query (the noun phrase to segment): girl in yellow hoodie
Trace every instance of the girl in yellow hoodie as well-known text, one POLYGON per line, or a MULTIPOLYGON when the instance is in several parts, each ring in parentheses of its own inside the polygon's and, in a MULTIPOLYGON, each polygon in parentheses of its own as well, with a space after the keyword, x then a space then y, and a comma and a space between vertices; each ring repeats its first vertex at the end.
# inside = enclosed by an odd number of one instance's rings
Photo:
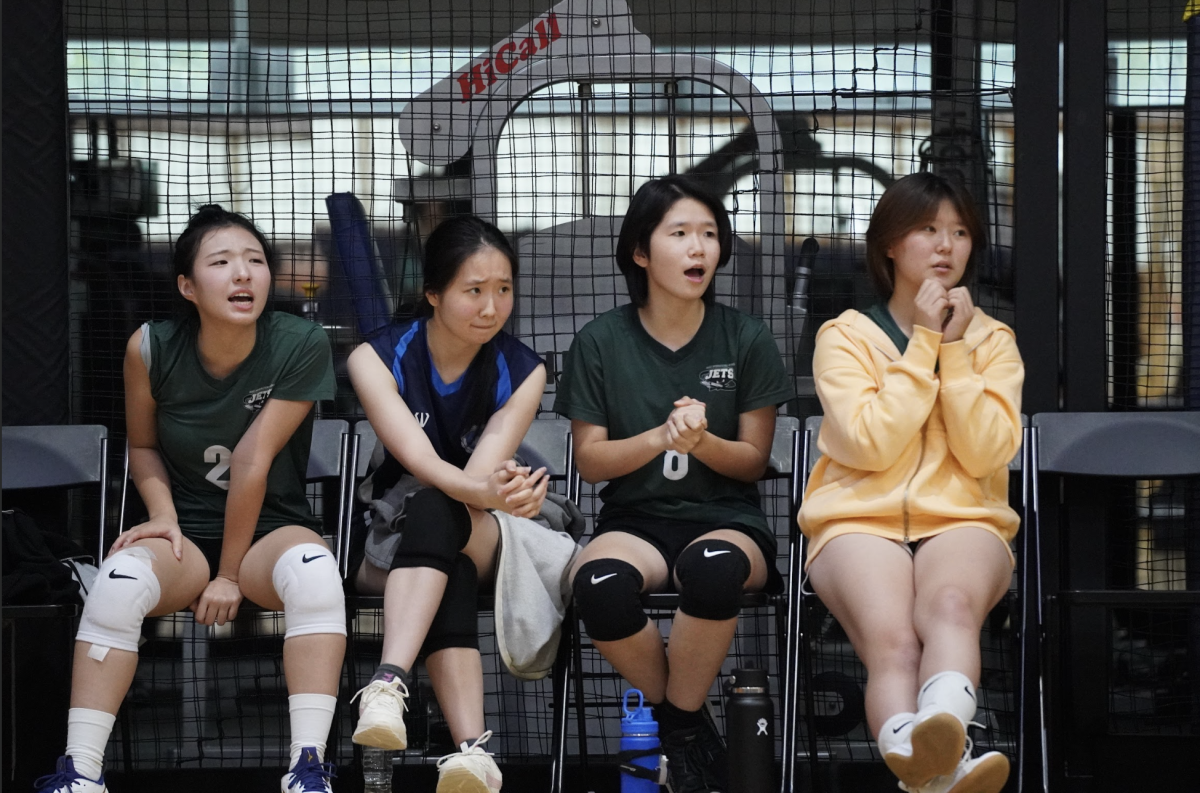
POLYGON ((958 183, 922 172, 901 179, 881 196, 867 232, 868 268, 884 302, 863 313, 851 310, 824 325, 818 333, 814 361, 816 387, 825 415, 818 441, 822 456, 813 471, 798 521, 809 542, 807 569, 812 587, 843 626, 868 671, 867 718, 887 765, 900 778, 902 790, 924 793, 997 793, 1008 777, 1008 760, 995 751, 973 759, 965 752, 966 728, 975 715, 980 666, 979 636, 984 618, 1009 588, 1013 566, 1010 546, 1020 519, 1008 505, 1007 464, 1018 451, 1021 439, 1020 400, 1024 370, 1012 330, 974 307, 967 287, 985 234, 970 196, 958 183))

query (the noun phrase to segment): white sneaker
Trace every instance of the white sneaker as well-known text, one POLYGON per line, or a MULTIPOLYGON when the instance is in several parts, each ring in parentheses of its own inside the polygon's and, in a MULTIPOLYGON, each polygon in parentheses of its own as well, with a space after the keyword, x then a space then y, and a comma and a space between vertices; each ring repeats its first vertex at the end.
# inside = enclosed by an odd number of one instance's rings
POLYGON ((442 757, 438 761, 439 776, 436 793, 498 793, 502 784, 502 775, 491 755, 483 749, 482 744, 486 743, 493 734, 489 729, 470 746, 464 741, 460 746, 461 751, 442 757))
POLYGON ((73 759, 67 755, 58 759, 55 773, 41 777, 35 781, 34 785, 39 793, 106 793, 107 789, 102 776, 97 780, 88 779, 75 770, 73 759))
POLYGON ((900 789, 909 793, 1000 793, 1008 778, 1010 767, 1007 757, 1000 753, 992 751, 973 759, 965 758, 961 760, 952 774, 936 776, 924 785, 917 787, 899 783, 900 789))
POLYGON ((934 708, 926 708, 915 715, 909 739, 884 755, 885 762, 890 769, 908 789, 923 789, 934 777, 954 774, 963 756, 966 743, 965 725, 954 715, 946 711, 934 708))
POLYGON ((361 696, 358 722, 351 740, 356 744, 389 750, 402 750, 407 748, 407 735, 403 717, 409 692, 401 680, 397 678, 390 681, 374 680, 356 693, 351 702, 361 696))

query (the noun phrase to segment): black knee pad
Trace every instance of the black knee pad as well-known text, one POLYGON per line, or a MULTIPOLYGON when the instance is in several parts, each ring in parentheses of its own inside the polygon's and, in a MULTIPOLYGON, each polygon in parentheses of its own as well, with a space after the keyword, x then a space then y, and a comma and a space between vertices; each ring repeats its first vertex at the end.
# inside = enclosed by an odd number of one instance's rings
POLYGON ((401 538, 391 564, 391 569, 429 567, 449 574, 456 561, 456 557, 469 540, 471 533, 471 517, 466 506, 436 489, 426 488, 413 495, 406 504, 406 516, 401 538))
POLYGON ((627 638, 639 632, 647 623, 648 619, 642 607, 640 593, 645 580, 633 565, 618 559, 606 558, 589 561, 579 568, 573 583, 574 602, 590 638, 601 641, 615 641, 627 638))
POLYGON ((422 650, 426 656, 440 650, 452 647, 478 648, 478 578, 476 566, 469 557, 459 552, 448 574, 447 585, 440 604, 429 629, 422 650))
POLYGON ((723 540, 703 540, 686 547, 676 561, 675 572, 680 584, 680 611, 695 618, 711 620, 727 620, 738 616, 745 583, 750 573, 750 559, 737 545, 723 540))

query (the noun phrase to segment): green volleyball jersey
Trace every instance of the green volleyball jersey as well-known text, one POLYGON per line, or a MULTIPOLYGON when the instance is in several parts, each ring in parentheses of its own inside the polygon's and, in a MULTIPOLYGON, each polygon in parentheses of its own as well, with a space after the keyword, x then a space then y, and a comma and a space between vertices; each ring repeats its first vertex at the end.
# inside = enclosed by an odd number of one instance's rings
MULTIPOLYGON (((194 320, 167 320, 143 326, 143 333, 149 333, 149 344, 142 344, 156 406, 158 446, 170 480, 174 505, 184 534, 199 537, 222 537, 232 452, 269 397, 300 402, 331 399, 336 392, 330 344, 321 326, 285 313, 267 312, 258 320, 255 346, 249 356, 227 377, 218 381, 202 367, 197 350, 198 323, 194 320)), ((314 415, 311 411, 271 464, 256 535, 288 524, 320 529, 305 494, 305 482, 314 415)))
MULTIPOLYGON (((557 413, 606 428, 612 441, 631 437, 664 424, 677 399, 687 395, 705 402, 709 432, 724 439, 737 440, 740 414, 787 401, 794 395, 774 340, 762 321, 722 304, 711 304, 693 340, 673 352, 649 336, 632 305, 619 306, 590 322, 578 333, 568 353, 554 406, 557 413)), ((743 525, 770 534, 755 484, 740 482, 717 473, 690 456, 667 451, 639 469, 609 482, 602 492, 601 522, 631 512, 698 523, 743 525)))

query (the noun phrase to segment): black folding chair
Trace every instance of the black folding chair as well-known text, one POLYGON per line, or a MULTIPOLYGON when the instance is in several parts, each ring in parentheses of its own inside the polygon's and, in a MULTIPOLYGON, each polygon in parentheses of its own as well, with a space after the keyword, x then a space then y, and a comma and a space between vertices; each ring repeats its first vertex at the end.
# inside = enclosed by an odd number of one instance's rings
MULTIPOLYGON (((818 764, 822 759, 835 764, 839 757, 831 748, 821 751, 820 736, 848 735, 856 726, 864 731, 863 742, 869 748, 870 737, 865 728, 865 712, 858 712, 860 703, 850 700, 861 695, 865 682, 865 673, 856 657, 849 658, 857 682, 827 678, 818 683, 816 671, 817 641, 822 626, 814 624, 813 613, 819 600, 804 584, 802 569, 808 542, 801 536, 793 559, 792 576, 797 582, 798 604, 789 632, 791 640, 799 644, 794 657, 800 657, 800 668, 792 673, 803 679, 796 681, 803 696, 806 740, 802 749, 795 741, 793 752, 803 751, 809 764, 811 790, 816 791, 827 788, 818 764), (834 720, 822 713, 817 697, 818 691, 841 701, 842 707, 834 720), (858 694, 847 689, 848 685, 858 686, 858 694)), ((1002 676, 1010 671, 1003 668, 1003 656, 1015 651, 1016 659, 1012 673, 1015 679, 1015 744, 1008 753, 1015 754, 1019 771, 1026 759, 1027 687, 1025 665, 1027 632, 1024 628, 1025 608, 1031 599, 1027 594, 1025 579, 1032 565, 1026 563, 1029 534, 1023 531, 1017 550, 1018 567, 1015 587, 993 611, 989 623, 1010 623, 1014 617, 1021 626, 1018 645, 1012 648, 1001 646, 1002 676)), ((798 502, 806 491, 812 469, 821 456, 817 443, 823 416, 813 416, 806 419, 800 455, 802 474, 798 502)), ((1008 464, 1009 471, 1022 476, 1022 507, 1026 503, 1023 473, 1028 447, 1028 429, 1023 429, 1025 440, 1020 451, 1008 464)), ((853 749, 847 749, 850 759, 861 759, 853 749)), ((1021 415, 1022 427, 1028 427, 1027 417, 1021 415)), ((1002 692, 1001 702, 1007 697, 1007 692, 1002 692)))
MULTIPOLYGON (((53 655, 68 660, 72 652, 74 633, 73 619, 80 611, 76 603, 21 605, 4 603, 2 609, 10 688, 4 695, 9 722, 6 730, 13 753, 12 775, 7 781, 21 779, 25 785, 33 780, 24 767, 49 766, 50 757, 39 757, 45 744, 28 745, 29 724, 46 728, 55 723, 64 723, 68 702, 66 690, 43 693, 40 684, 34 685, 30 679, 19 680, 18 669, 25 669, 24 679, 52 673, 37 662, 39 655, 24 656, 18 648, 32 649, 30 643, 58 648, 53 655), (27 721, 25 734, 18 730, 18 720, 27 721), (39 715, 30 720, 30 708, 37 708, 39 715), (61 711, 62 722, 50 715, 61 711)), ((98 557, 102 557, 104 529, 108 514, 108 430, 100 425, 5 426, 2 430, 2 488, 6 493, 36 489, 94 487, 99 491, 98 526, 98 557)), ((69 674, 70 662, 63 659, 64 672, 69 674)), ((38 736, 43 741, 49 737, 43 734, 38 736)))
MULTIPOLYGON (((560 483, 568 500, 577 501, 579 478, 575 471, 569 421, 562 419, 537 419, 531 424, 516 454, 534 469, 545 466, 552 482, 560 483)), ((551 731, 550 748, 552 788, 562 790, 561 744, 565 741, 565 707, 561 705, 566 695, 568 644, 565 631, 550 679, 551 687, 551 731)), ((357 421, 350 445, 350 459, 354 461, 354 481, 365 477, 378 443, 376 434, 368 421, 357 421)), ((514 689, 485 695, 499 698, 502 719, 511 715, 514 728, 518 724, 520 713, 529 711, 520 700, 529 687, 539 684, 521 683, 502 675, 500 687, 514 689), (512 705, 512 714, 503 712, 505 705, 512 705)), ((336 544, 343 575, 347 578, 355 573, 349 566, 351 510, 366 508, 356 501, 352 487, 347 504, 346 518, 336 544)), ((364 634, 379 631, 354 631, 347 648, 347 664, 349 671, 348 694, 358 690, 361 685, 357 644, 364 634)), ((347 597, 347 607, 352 619, 372 610, 382 612, 383 596, 356 595, 347 597)), ((481 612, 492 611, 494 603, 492 595, 480 595, 478 607, 481 612)), ((498 731, 495 740, 521 742, 513 734, 516 730, 498 731)), ((528 752, 501 750, 496 755, 515 761, 528 752)), ((418 762, 432 762, 437 757, 430 755, 414 758, 418 762)), ((422 718, 410 700, 410 718, 422 718)), ((490 667, 485 646, 485 675, 490 667)), ((410 742, 415 731, 409 726, 410 742)))
MULTIPOLYGON (((1034 416, 1030 435, 1026 521, 1032 545, 1030 620, 1036 631, 1036 641, 1031 641, 1027 659, 1030 669, 1030 697, 1039 711, 1041 769, 1030 769, 1030 788, 1036 781, 1043 790, 1051 789, 1050 761, 1066 763, 1063 753, 1070 751, 1068 732, 1094 741, 1094 732, 1107 733, 1109 685, 1109 617, 1114 609, 1143 609, 1149 612, 1200 607, 1200 590, 1119 588, 1107 585, 1109 567, 1104 540, 1105 498, 1113 486, 1096 478, 1119 478, 1139 480, 1200 478, 1200 412, 1108 412, 1104 413, 1042 413, 1034 416), (1067 492, 1066 507, 1076 511, 1071 520, 1060 520, 1059 493, 1067 492), (1070 699, 1071 712, 1059 711, 1056 703, 1070 699), (1081 511, 1099 510, 1095 524, 1081 511), (1050 683, 1058 683, 1071 694, 1060 694, 1050 683), (1060 645, 1072 656, 1059 659, 1060 645), (1090 488, 1082 492, 1067 487, 1090 488)), ((1162 781, 1146 777, 1147 785, 1162 781)))
MULTIPOLYGON (((742 598, 743 609, 772 609, 775 623, 774 631, 776 662, 782 682, 780 716, 781 732, 784 748, 782 790, 791 792, 795 787, 795 752, 788 753, 787 746, 795 740, 795 685, 791 670, 798 663, 794 653, 797 647, 788 633, 787 626, 792 620, 794 579, 788 577, 783 594, 771 594, 763 592, 747 593, 742 598)), ((777 530, 777 538, 785 544, 789 560, 796 553, 799 534, 795 520, 799 481, 798 451, 799 445, 799 421, 796 417, 781 416, 776 419, 776 427, 767 469, 760 481, 787 480, 785 524, 782 534, 777 530)), ((583 651, 586 647, 578 620, 572 618, 568 624, 572 650, 570 681, 573 687, 579 757, 585 768, 588 764, 588 709, 616 707, 616 702, 604 700, 588 704, 584 697, 585 678, 595 677, 584 671, 583 651)), ((679 607, 678 593, 654 593, 643 596, 643 604, 651 615, 669 615, 679 607)), ((560 768, 565 764, 565 733, 557 763, 560 768)), ((562 788, 552 787, 552 793, 558 793, 562 788)), ((767 563, 777 563, 774 558, 767 563)))

